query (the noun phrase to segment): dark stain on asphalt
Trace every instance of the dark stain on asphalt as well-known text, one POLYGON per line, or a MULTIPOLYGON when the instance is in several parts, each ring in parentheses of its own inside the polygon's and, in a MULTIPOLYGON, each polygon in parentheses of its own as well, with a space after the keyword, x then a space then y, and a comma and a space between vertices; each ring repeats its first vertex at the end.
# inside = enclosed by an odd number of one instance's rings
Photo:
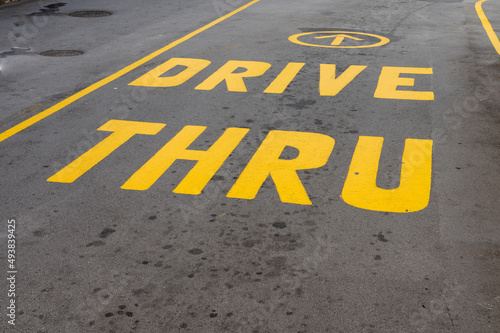
POLYGON ((265 275, 268 277, 273 277, 280 276, 285 268, 286 266, 287 258, 283 256, 277 256, 279 257, 274 257, 270 260, 266 262, 272 269, 272 271, 265 275))
POLYGON ((135 289, 132 290, 132 295, 134 296, 138 296, 150 294, 156 289, 156 285, 152 284, 149 284, 143 288, 135 289))
POLYGON ((245 247, 251 248, 255 246, 256 245, 260 244, 263 242, 260 240, 251 239, 243 241, 242 245, 245 247))
POLYGON ((117 230, 110 228, 106 228, 101 231, 101 233, 97 236, 100 238, 106 238, 117 230))
POLYGON ((306 100, 302 99, 297 102, 292 104, 285 104, 286 106, 294 108, 300 110, 302 110, 316 103, 316 101, 312 100, 306 100))
POLYGON ((93 241, 95 242, 88 243, 86 246, 86 247, 99 246, 104 246, 105 244, 105 242, 101 241, 93 241))
POLYGON ((189 253, 193 255, 198 255, 204 252, 202 251, 204 250, 202 250, 198 248, 194 248, 194 249, 189 250, 189 253))
POLYGON ((62 7, 66 5, 68 3, 57 3, 53 4, 50 4, 45 6, 46 8, 51 9, 59 9, 57 8, 62 7))
MULTIPOLYGON (((116 313, 116 314, 121 316, 124 315, 128 317, 133 317, 133 312, 129 311, 123 311, 126 309, 126 305, 119 305, 118 308, 119 309, 116 313)), ((110 312, 109 312, 105 314, 105 317, 110 317, 114 316, 114 313, 110 312)), ((137 304, 136 305, 137 307, 137 304)), ((137 321, 136 322, 137 324, 137 321)))
POLYGON ((377 238, 378 241, 383 242, 388 242, 388 241, 385 237, 382 232, 377 233, 379 234, 373 234, 372 236, 377 238))
POLYGON ((284 222, 276 222, 271 225, 275 228, 282 229, 283 229, 287 227, 286 223, 284 222))
POLYGON ((273 245, 270 247, 275 251, 294 251, 299 248, 303 248, 305 245, 302 243, 298 242, 300 238, 300 235, 298 234, 293 235, 291 234, 282 235, 278 234, 274 234, 273 241, 273 245))
POLYGON ((44 6, 45 7, 41 9, 37 12, 32 13, 27 16, 35 16, 52 15, 59 14, 59 7, 62 7, 66 5, 66 3, 54 3, 56 4, 52 4, 44 6))
POLYGON ((35 230, 33 233, 34 236, 37 237, 44 237, 48 234, 47 233, 44 229, 38 229, 40 230, 35 230))
MULTIPOLYGON (((1 52, 0 53, 0 58, 3 58, 8 56, 27 55, 36 55, 37 53, 31 51, 31 48, 27 47, 14 47, 7 51, 1 52)), ((2 124, 6 122, 9 122, 9 118, 13 118, 16 117, 17 119, 17 115, 14 115, 2 121, 2 124)), ((22 111, 26 111, 28 110, 24 110, 22 111)))

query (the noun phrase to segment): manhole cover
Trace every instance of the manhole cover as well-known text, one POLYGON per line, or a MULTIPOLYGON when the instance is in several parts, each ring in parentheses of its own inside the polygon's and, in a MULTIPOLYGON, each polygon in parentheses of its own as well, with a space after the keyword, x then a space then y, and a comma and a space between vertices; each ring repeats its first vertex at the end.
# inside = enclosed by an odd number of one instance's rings
POLYGON ((68 57, 82 55, 83 53, 82 51, 76 50, 50 50, 42 52, 39 54, 43 56, 58 57, 68 57))
POLYGON ((111 14, 110 12, 102 11, 76 11, 78 12, 73 12, 69 14, 69 16, 74 17, 89 18, 93 18, 110 16, 111 14))

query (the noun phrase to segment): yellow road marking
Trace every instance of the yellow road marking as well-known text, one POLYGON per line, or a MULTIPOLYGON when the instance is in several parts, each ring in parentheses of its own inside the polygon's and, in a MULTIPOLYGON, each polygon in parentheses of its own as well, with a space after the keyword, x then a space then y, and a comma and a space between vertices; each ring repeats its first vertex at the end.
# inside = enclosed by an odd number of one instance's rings
MULTIPOLYGON (((128 84, 133 86, 156 87, 175 87, 185 83, 211 64, 211 60, 188 58, 172 58, 128 84), (168 71, 179 66, 186 67, 180 72, 171 76, 164 76, 168 71)), ((212 90, 224 82, 228 92, 247 92, 245 79, 261 77, 272 65, 266 62, 254 61, 230 60, 193 89, 200 90, 212 90)), ((384 66, 379 77, 378 84, 374 96, 376 98, 418 100, 434 100, 434 92, 428 91, 397 90, 399 86, 414 87, 415 78, 410 77, 400 77, 399 74, 433 74, 433 68, 407 67, 396 67, 384 66)), ((351 65, 337 77, 335 64, 320 64, 319 81, 319 96, 335 96, 356 78, 368 66, 360 65, 351 65)), ((263 92, 267 93, 280 94, 284 92, 305 64, 290 62, 263 92)))
POLYGON ((254 0, 223 16, 204 26, 175 41, 156 51, 113 74, 95 83, 88 87, 40 113, 1 133, 0 134, 0 142, 1 142, 27 128, 41 120, 53 114, 74 102, 96 90, 122 76, 128 73, 156 57, 169 50, 216 25, 221 22, 260 1, 261 0, 254 0))
MULTIPOLYGON (((399 186, 392 189, 386 189, 376 186, 384 137, 360 136, 352 158, 341 196, 346 203, 352 206, 367 210, 401 213, 409 213, 421 210, 427 207, 430 198, 432 169, 432 140, 406 139, 401 168, 399 186)), ((311 205, 312 203, 297 171, 322 167, 327 163, 331 156, 335 141, 332 137, 320 133, 271 130, 239 176, 226 196, 232 198, 253 200, 266 180, 270 177, 274 183, 281 202, 304 205, 311 205), (294 159, 280 158, 286 147, 297 148, 298 154, 294 159)), ((147 190, 178 160, 189 160, 197 162, 172 192, 183 194, 199 195, 247 134, 249 128, 229 128, 206 150, 194 150, 188 149, 205 130, 205 126, 187 125, 171 139, 151 158, 122 185, 121 189, 132 190, 147 190)), ((136 135, 155 135, 164 128, 166 124, 112 119, 97 130, 112 132, 110 135, 47 180, 48 182, 72 183, 136 135)), ((223 217, 226 212, 216 217, 223 217)))
POLYGON ((379 166, 379 161, 382 149, 384 138, 376 137, 360 136, 351 163, 341 196, 344 201, 352 206, 368 210, 401 213, 408 213, 421 210, 428 206, 431 189, 432 161, 433 140, 406 139, 402 160, 400 183, 397 189, 382 189, 377 186, 377 177, 379 166))
POLYGON ((227 195, 228 198, 254 199, 267 178, 271 177, 275 185, 282 202, 306 205, 312 205, 308 195, 297 173, 298 170, 312 169, 322 167, 327 163, 335 144, 335 140, 329 136, 317 133, 284 131, 270 131, 227 195), (280 158, 283 151, 288 145, 295 148, 300 152, 296 158, 289 160, 280 158))
POLYGON ((492 27, 482 8, 482 4, 489 0, 480 0, 475 4, 475 8, 479 18, 480 18, 482 24, 490 40, 498 54, 500 55, 500 42, 498 37, 492 27))
POLYGON ((283 70, 276 78, 264 91, 264 93, 274 93, 279 94, 283 93, 301 69, 306 63, 298 63, 292 62, 287 64, 287 65, 283 70))
POLYGON ((288 40, 296 44, 308 46, 328 48, 364 48, 377 47, 382 46, 390 42, 388 38, 381 36, 373 34, 359 32, 343 31, 316 31, 310 32, 302 33, 290 36, 288 40), (368 36, 380 40, 379 42, 371 44, 366 45, 352 46, 344 46, 340 45, 345 38, 347 37, 354 40, 356 39, 361 41, 365 39, 359 39, 350 35, 355 35, 368 36), (317 34, 335 34, 333 35, 313 37, 315 38, 313 39, 332 38, 336 36, 336 38, 331 45, 325 45, 309 43, 301 41, 300 38, 303 36, 307 36, 314 35, 317 34))
POLYGON ((272 65, 268 63, 255 61, 238 61, 230 60, 204 81, 194 88, 197 90, 211 90, 221 83, 225 81, 228 91, 247 92, 247 90, 243 78, 252 77, 258 77, 264 74, 272 65), (244 68, 246 71, 239 73, 235 73, 235 71, 240 68, 244 68))
POLYGON ((330 38, 334 38, 330 45, 334 46, 338 46, 342 44, 343 40, 346 38, 358 41, 363 41, 363 39, 354 37, 348 35, 342 34, 337 34, 335 35, 323 36, 315 37, 315 39, 321 39, 330 38))
POLYGON ((421 91, 397 90, 397 86, 405 86, 410 87, 414 86, 415 78, 401 77, 398 75, 403 74, 433 74, 433 68, 397 67, 384 66, 382 69, 374 96, 376 98, 396 99, 419 100, 434 100, 434 93, 430 91, 421 91))
POLYGON ((113 133, 67 166, 48 179, 49 182, 72 183, 81 176, 121 146, 130 139, 137 134, 148 135, 155 135, 167 124, 117 120, 110 120, 98 129, 101 131, 109 131, 113 133))
POLYGON ((320 64, 320 70, 319 91, 321 96, 334 96, 337 94, 345 87, 359 74, 368 66, 363 66, 353 65, 349 66, 343 73, 336 78, 336 64, 320 64))
POLYGON ((171 58, 169 60, 128 84, 134 86, 157 87, 172 87, 180 85, 184 83, 203 69, 210 65, 211 61, 202 59, 180 58, 171 58), (176 75, 167 77, 161 76, 173 68, 178 66, 187 66, 184 70, 176 75))
POLYGON ((249 130, 245 128, 228 128, 220 138, 206 151, 194 150, 187 149, 205 130, 206 126, 186 126, 162 148, 145 164, 127 180, 127 182, 120 188, 130 190, 147 190, 172 166, 175 161, 180 159, 197 161, 197 163, 172 192, 177 193, 197 195, 200 194, 206 185, 245 136, 249 130))

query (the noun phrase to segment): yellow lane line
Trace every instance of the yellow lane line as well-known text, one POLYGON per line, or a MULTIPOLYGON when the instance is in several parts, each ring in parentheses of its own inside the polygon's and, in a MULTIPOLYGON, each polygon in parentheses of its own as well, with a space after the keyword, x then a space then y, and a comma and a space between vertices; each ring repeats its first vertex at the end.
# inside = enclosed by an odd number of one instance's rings
POLYGON ((53 106, 30 118, 1 133, 0 134, 0 142, 1 142, 27 128, 41 120, 53 114, 81 98, 122 76, 128 73, 147 62, 182 43, 240 12, 261 0, 254 0, 225 15, 206 25, 171 43, 139 60, 117 72, 97 82, 53 106))
POLYGON ((498 37, 492 27, 482 8, 482 4, 489 0, 480 0, 475 4, 475 8, 477 13, 486 32, 490 40, 498 54, 500 55, 500 42, 498 37))

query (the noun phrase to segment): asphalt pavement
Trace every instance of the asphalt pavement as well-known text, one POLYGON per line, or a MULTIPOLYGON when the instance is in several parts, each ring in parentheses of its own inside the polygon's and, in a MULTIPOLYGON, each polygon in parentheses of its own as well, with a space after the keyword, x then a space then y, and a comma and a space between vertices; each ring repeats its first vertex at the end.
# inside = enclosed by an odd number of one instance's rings
POLYGON ((63 2, 26 0, 0 7, 0 205, 3 281, 0 285, 1 331, 30 333, 121 332, 260 332, 435 332, 500 333, 500 128, 500 40, 500 3, 496 0, 467 1, 311 0, 118 1, 70 0, 63 2))

